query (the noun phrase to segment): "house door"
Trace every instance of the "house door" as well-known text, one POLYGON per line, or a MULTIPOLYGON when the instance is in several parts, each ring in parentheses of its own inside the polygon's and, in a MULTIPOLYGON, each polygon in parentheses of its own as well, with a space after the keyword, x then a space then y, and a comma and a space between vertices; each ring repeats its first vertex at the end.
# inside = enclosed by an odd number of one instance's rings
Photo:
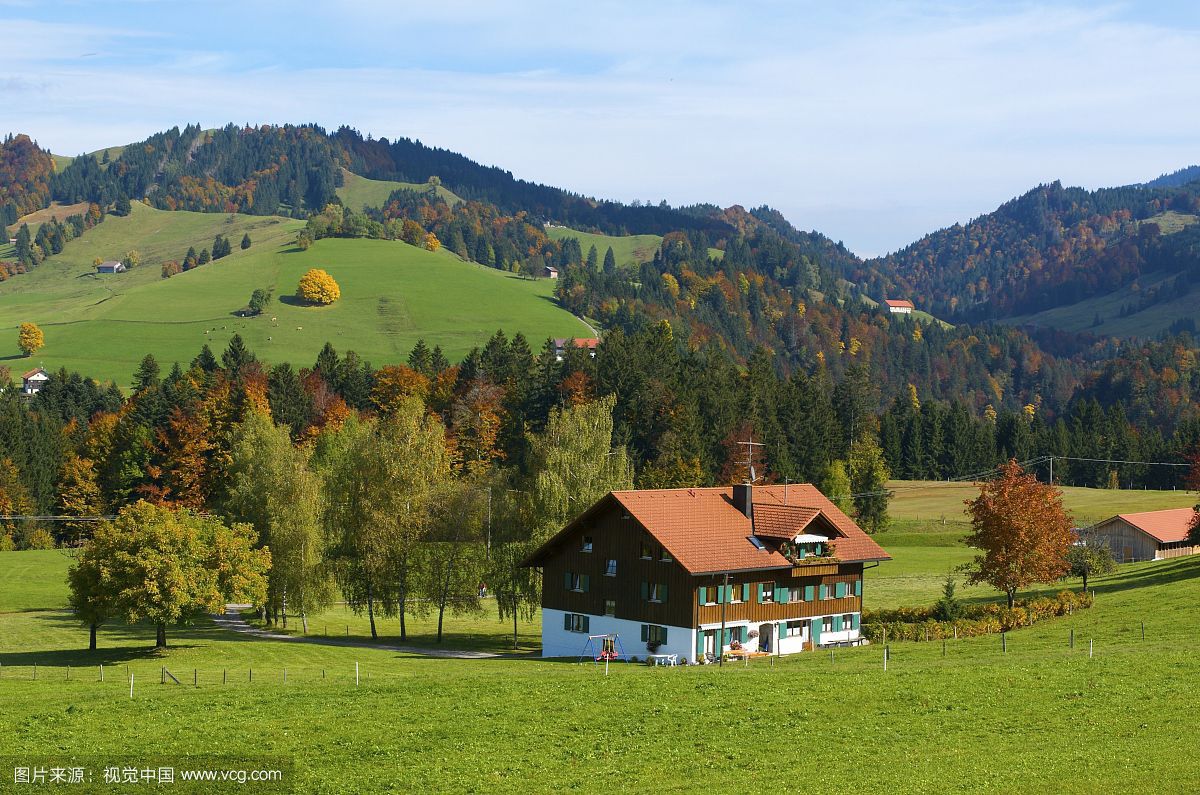
POLYGON ((704 631, 704 644, 703 646, 705 655, 717 656, 716 641, 716 637, 717 631, 714 630, 704 631))
POLYGON ((776 632, 774 625, 765 623, 759 626, 758 647, 758 651, 769 653, 773 652, 774 641, 775 637, 774 633, 776 632))

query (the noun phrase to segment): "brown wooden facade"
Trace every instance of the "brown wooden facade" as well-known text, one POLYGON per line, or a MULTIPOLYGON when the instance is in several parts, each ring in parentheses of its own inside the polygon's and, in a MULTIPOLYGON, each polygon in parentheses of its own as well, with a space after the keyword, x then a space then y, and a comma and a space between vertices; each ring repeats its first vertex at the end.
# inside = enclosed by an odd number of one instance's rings
POLYGON ((598 616, 609 614, 619 619, 677 627, 695 627, 722 622, 722 606, 725 622, 764 622, 861 612, 862 598, 854 593, 856 580, 861 594, 863 563, 816 563, 778 569, 729 573, 729 583, 735 597, 749 596, 722 604, 700 604, 699 588, 712 589, 725 584, 725 573, 692 575, 668 557, 653 536, 617 507, 597 514, 594 520, 559 539, 554 553, 544 558, 542 607, 598 616), (758 601, 758 585, 773 590, 776 585, 787 588, 812 586, 813 600, 787 603, 758 601), (666 586, 666 600, 648 601, 642 584, 666 586), (838 582, 845 583, 846 597, 833 598, 838 582), (829 598, 818 599, 821 584, 827 586, 829 598), (609 561, 615 561, 615 575, 609 576, 609 561), (585 551, 585 538, 591 538, 590 551, 585 551), (568 574, 572 585, 578 588, 568 588, 568 574))

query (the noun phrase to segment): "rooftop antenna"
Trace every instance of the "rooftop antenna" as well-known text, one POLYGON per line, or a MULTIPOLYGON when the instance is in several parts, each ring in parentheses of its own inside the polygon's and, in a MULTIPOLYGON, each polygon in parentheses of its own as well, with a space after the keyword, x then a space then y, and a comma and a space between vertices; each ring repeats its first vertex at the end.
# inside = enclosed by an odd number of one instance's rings
POLYGON ((751 432, 747 441, 737 443, 746 447, 747 459, 743 462, 747 468, 748 479, 746 484, 752 484, 758 480, 755 471, 753 462, 754 454, 754 447, 765 447, 765 444, 754 442, 751 432))

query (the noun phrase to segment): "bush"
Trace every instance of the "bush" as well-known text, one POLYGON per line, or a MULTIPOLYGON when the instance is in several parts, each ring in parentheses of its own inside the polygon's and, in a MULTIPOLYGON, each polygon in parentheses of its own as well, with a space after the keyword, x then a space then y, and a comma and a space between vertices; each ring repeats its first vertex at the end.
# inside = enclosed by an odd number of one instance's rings
POLYGON ((55 547, 54 539, 45 529, 36 528, 25 537, 23 545, 25 549, 34 550, 49 550, 55 547))
POLYGON ((14 551, 16 548, 16 543, 11 533, 6 533, 0 536, 0 552, 5 552, 14 551))
POLYGON ((862 635, 872 642, 909 640, 913 641, 936 640, 955 637, 971 637, 1008 631, 1035 624, 1041 619, 1067 615, 1077 609, 1087 609, 1094 603, 1090 593, 1079 594, 1065 590, 1054 597, 1040 597, 1018 601, 1011 610, 999 602, 962 607, 960 619, 953 621, 939 620, 938 607, 907 607, 877 611, 864 611, 862 615, 862 635))

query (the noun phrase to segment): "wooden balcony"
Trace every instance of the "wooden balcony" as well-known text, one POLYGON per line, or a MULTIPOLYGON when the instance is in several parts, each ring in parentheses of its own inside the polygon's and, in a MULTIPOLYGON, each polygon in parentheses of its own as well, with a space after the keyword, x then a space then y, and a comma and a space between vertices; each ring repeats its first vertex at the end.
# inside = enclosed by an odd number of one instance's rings
POLYGON ((793 565, 792 572, 792 577, 805 577, 831 575, 835 575, 839 573, 839 563, 835 560, 828 558, 822 558, 818 559, 813 559, 813 562, 805 562, 793 565))

